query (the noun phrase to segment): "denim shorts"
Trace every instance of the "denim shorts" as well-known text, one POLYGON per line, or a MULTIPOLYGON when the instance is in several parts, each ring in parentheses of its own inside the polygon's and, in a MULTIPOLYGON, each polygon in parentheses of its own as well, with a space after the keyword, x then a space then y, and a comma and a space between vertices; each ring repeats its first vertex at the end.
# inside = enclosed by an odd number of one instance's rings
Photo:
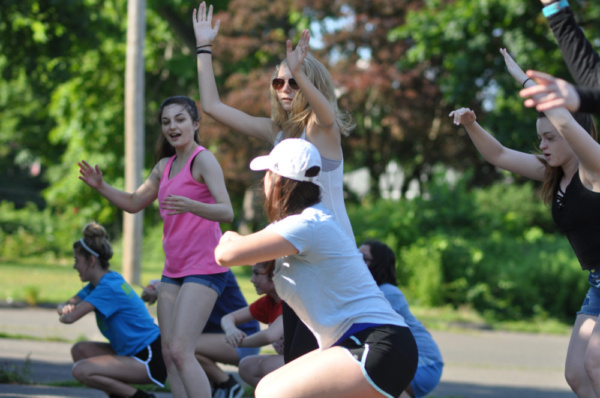
POLYGON ((219 296, 223 293, 227 282, 227 278, 228 272, 223 273, 203 275, 188 275, 183 277, 177 278, 172 278, 162 275, 161 282, 181 286, 185 283, 195 283, 203 285, 211 288, 217 292, 219 296))
POLYGON ((258 355, 260 351, 260 347, 239 347, 235 349, 237 353, 237 354, 240 361, 247 356, 258 355))
POLYGON ((577 313, 578 315, 583 314, 592 316, 596 316, 596 317, 600 315, 600 270, 592 269, 589 274, 588 279, 590 286, 587 293, 582 305, 581 310, 577 313))

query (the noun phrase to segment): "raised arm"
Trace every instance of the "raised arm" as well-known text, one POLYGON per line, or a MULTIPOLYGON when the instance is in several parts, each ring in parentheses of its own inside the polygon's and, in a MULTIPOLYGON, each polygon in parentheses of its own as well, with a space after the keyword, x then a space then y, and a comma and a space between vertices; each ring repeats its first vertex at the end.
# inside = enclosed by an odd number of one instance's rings
POLYGON ((287 39, 286 46, 286 61, 291 73, 311 108, 314 114, 314 119, 309 121, 307 128, 307 134, 311 141, 319 150, 322 155, 334 159, 341 158, 341 135, 339 127, 336 121, 337 116, 334 108, 321 91, 319 91, 304 72, 302 68, 302 63, 309 51, 310 32, 304 29, 295 49, 293 49, 292 42, 287 39))
POLYGON ((528 154, 511 149, 504 146, 477 123, 475 114, 471 109, 465 108, 459 108, 448 115, 453 118, 456 125, 463 125, 477 149, 485 159, 487 161, 495 166, 537 181, 543 181, 544 177, 544 166, 536 155, 528 154))
POLYGON ((212 5, 207 8, 206 3, 202 2, 198 9, 193 11, 193 23, 197 47, 197 64, 199 89, 203 112, 207 114, 219 122, 236 131, 271 142, 273 142, 271 122, 269 118, 254 117, 222 103, 216 85, 212 63, 212 51, 216 51, 212 46, 220 25, 220 19, 215 22, 214 29, 212 25, 212 19, 213 9, 212 5))
MULTIPOLYGON (((552 108, 544 112, 550 121, 557 129, 559 133, 568 143, 579 159, 579 164, 580 176, 583 182, 593 186, 594 191, 600 191, 600 144, 576 121, 566 108, 552 108)), ((540 72, 527 71, 527 75, 542 83, 551 78, 551 76, 540 72)), ((534 101, 536 101, 536 95, 534 95, 534 101)), ((542 96, 545 94, 537 94, 542 96)))
POLYGON ((525 88, 526 87, 530 87, 536 84, 514 60, 505 48, 502 48, 498 51, 502 54, 508 71, 515 80, 518 83, 525 88))
POLYGON ((593 48, 591 44, 587 39, 582 30, 575 20, 574 15, 568 5, 568 0, 558 2, 554 0, 541 0, 542 5, 547 6, 552 3, 548 8, 545 7, 544 13, 547 17, 549 25, 557 41, 566 64, 575 82, 579 85, 594 88, 600 88, 600 58, 593 48))
POLYGON ((146 180, 135 192, 129 193, 119 190, 106 183, 103 179, 102 173, 98 165, 92 166, 84 160, 78 163, 80 170, 80 174, 79 179, 83 181, 88 185, 96 190, 114 205, 127 212, 132 213, 136 213, 150 205, 157 197, 162 169, 166 161, 157 163, 149 177, 146 180))
POLYGON ((170 195, 162 201, 161 207, 169 211, 167 215, 174 215, 189 212, 206 219, 219 222, 231 222, 233 219, 233 211, 229 196, 226 188, 222 170, 215 156, 210 151, 206 150, 198 154, 193 164, 192 172, 196 180, 205 183, 215 200, 215 203, 206 203, 193 200, 182 196, 170 195))
MULTIPOLYGON (((543 72, 530 71, 529 76, 538 83, 522 90, 519 93, 522 98, 532 97, 525 100, 524 105, 529 108, 534 107, 541 112, 556 108, 563 107, 567 108, 570 112, 575 112, 579 110, 581 103, 578 90, 572 85, 564 80, 556 78, 543 72)), ((600 111, 600 101, 593 107, 600 111)), ((600 91, 597 89, 592 89, 595 91, 600 91)))

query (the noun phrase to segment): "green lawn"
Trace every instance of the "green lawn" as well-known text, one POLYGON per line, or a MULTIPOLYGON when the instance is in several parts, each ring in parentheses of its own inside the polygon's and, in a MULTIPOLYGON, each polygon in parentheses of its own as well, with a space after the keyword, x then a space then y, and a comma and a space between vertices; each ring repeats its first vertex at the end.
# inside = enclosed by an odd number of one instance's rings
MULTIPOLYGON (((7 302, 26 302, 30 304, 62 303, 78 292, 85 285, 79 279, 77 272, 73 269, 71 260, 67 259, 50 263, 41 259, 30 259, 15 261, 4 261, 0 258, 0 301, 7 302)), ((258 297, 250 280, 250 267, 236 267, 234 271, 241 289, 248 302, 253 301, 258 297)), ((145 262, 142 267, 141 282, 143 286, 153 279, 159 279, 162 271, 162 263, 145 262)), ((121 266, 116 263, 110 268, 121 273, 121 266)), ((140 286, 133 286, 140 294, 142 290, 140 286)))
MULTIPOLYGON (((49 262, 42 259, 31 259, 4 261, 0 258, 0 301, 7 302, 26 302, 31 305, 52 304, 63 302, 74 295, 84 284, 80 281, 76 272, 72 267, 71 259, 49 262)), ((434 330, 440 330, 474 328, 491 328, 499 330, 561 334, 569 334, 572 325, 560 323, 553 320, 543 320, 507 321, 491 325, 475 312, 467 308, 455 309, 448 306, 439 308, 418 307, 413 305, 410 309, 416 317, 424 323, 427 328, 434 330)), ((239 285, 248 303, 255 301, 258 297, 250 280, 251 270, 249 266, 233 268, 239 285)), ((162 267, 162 262, 145 260, 142 267, 141 282, 145 285, 152 279, 160 278, 162 267)), ((118 272, 122 271, 119 263, 115 260, 111 268, 118 272)), ((137 292, 141 294, 142 286, 134 286, 137 292)), ((115 253, 115 259, 121 258, 115 253)))

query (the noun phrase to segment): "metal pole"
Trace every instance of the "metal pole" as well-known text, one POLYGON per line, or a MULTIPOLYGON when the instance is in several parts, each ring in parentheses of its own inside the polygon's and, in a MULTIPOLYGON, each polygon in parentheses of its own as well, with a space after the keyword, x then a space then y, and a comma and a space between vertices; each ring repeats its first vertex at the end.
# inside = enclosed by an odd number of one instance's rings
MULTIPOLYGON (((146 0, 128 0, 127 54, 126 59, 125 90, 125 191, 134 192, 142 184, 142 176, 144 153, 144 65, 143 50, 146 26, 145 20, 146 0)), ((130 284, 140 284, 143 222, 143 210, 135 214, 125 213, 123 224, 123 276, 130 284)))

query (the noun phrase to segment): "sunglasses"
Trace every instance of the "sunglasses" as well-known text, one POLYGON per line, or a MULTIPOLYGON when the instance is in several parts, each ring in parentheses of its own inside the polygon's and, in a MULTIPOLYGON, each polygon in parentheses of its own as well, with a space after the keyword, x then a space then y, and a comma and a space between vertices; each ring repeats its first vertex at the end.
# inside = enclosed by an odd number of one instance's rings
MULTIPOLYGON (((284 87, 286 80, 279 78, 274 78, 272 82, 272 87, 277 91, 279 91, 284 87)), ((290 87, 294 90, 298 90, 300 88, 299 87, 296 81, 293 78, 288 80, 287 81, 290 87)))

